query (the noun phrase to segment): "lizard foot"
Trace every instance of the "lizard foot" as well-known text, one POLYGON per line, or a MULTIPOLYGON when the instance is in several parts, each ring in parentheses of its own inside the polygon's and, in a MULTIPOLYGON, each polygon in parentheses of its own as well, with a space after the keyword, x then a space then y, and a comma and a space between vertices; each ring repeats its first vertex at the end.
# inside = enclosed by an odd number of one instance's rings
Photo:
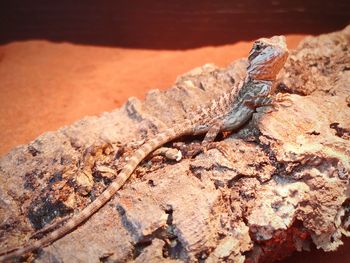
POLYGON ((280 93, 276 94, 273 100, 273 105, 276 105, 277 103, 282 106, 287 107, 289 107, 293 105, 293 102, 289 97, 290 94, 284 93, 280 93), (286 102, 289 103, 284 105, 281 103, 284 103, 286 102))
POLYGON ((207 150, 212 149, 216 149, 224 155, 224 157, 229 158, 230 155, 230 151, 228 145, 224 143, 224 144, 221 142, 214 142, 210 143, 207 147, 207 150))
POLYGON ((183 157, 190 158, 192 158, 196 156, 201 153, 206 151, 201 143, 197 142, 192 142, 189 144, 188 144, 181 142, 177 142, 173 144, 173 146, 183 153, 183 157))
POLYGON ((288 107, 292 106, 293 102, 289 97, 288 99, 289 94, 283 93, 278 93, 272 98, 270 98, 270 102, 263 106, 268 106, 272 107, 265 112, 270 113, 278 110, 280 106, 284 107, 288 107), (286 102, 289 104, 282 104, 286 102))

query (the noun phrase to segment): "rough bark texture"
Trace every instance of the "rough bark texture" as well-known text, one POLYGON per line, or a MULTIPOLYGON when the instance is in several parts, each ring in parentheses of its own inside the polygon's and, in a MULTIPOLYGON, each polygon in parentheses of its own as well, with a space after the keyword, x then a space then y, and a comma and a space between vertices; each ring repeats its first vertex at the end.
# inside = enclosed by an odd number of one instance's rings
MULTIPOLYGON (((288 99, 275 109, 261 108, 243 129, 217 142, 216 147, 192 159, 187 158, 175 163, 157 155, 144 161, 125 186, 111 201, 76 230, 30 257, 38 262, 117 262, 124 261, 147 262, 175 262, 204 260, 208 262, 228 261, 241 262, 265 262, 282 258, 295 250, 308 249, 312 243, 326 251, 334 250, 342 243, 340 239, 349 226, 350 119, 350 26, 341 32, 305 39, 291 55, 279 79, 278 91, 289 92, 288 99)), ((120 109, 94 117, 87 117, 70 126, 44 134, 28 145, 19 146, 0 159, 0 247, 4 249, 25 244, 35 232, 58 221, 60 217, 80 210, 100 194, 116 175, 133 151, 149 137, 183 119, 199 103, 207 102, 244 77, 246 60, 235 62, 224 70, 207 64, 179 77, 174 86, 165 92, 151 91, 144 102, 132 98, 120 109)), ((181 138, 175 145, 187 144, 201 138, 181 138)))

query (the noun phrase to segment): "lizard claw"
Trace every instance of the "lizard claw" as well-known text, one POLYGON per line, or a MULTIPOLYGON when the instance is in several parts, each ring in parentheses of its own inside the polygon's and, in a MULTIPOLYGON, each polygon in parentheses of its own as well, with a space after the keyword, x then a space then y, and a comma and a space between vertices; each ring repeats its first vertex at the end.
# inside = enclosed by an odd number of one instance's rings
POLYGON ((289 94, 285 93, 278 93, 274 98, 274 102, 286 107, 289 107, 293 105, 293 101, 289 98, 289 94), (286 106, 285 104, 283 104, 285 105, 281 104, 285 102, 289 103, 286 106))
POLYGON ((220 152, 221 152, 224 157, 228 158, 230 156, 229 151, 229 147, 225 144, 218 142, 214 142, 210 143, 207 147, 207 150, 212 149, 216 149, 220 152))
POLYGON ((278 111, 278 110, 280 106, 285 107, 289 107, 293 105, 293 101, 289 98, 289 94, 283 93, 278 93, 273 97, 270 105, 268 105, 272 107, 273 108, 267 111, 270 113, 274 111, 278 111), (286 101, 289 104, 285 104, 286 101))

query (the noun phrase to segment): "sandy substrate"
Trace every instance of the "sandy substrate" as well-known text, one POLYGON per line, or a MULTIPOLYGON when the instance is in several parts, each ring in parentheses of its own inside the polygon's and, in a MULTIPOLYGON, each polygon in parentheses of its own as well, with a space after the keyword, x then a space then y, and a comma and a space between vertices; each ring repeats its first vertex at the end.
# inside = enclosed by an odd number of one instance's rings
MULTIPOLYGON (((87 115, 97 115, 105 111, 110 111, 122 105, 129 97, 134 96, 141 98, 151 89, 165 89, 171 86, 177 76, 206 63, 213 63, 223 67, 238 58, 246 56, 251 46, 251 42, 241 42, 230 45, 176 51, 170 50, 149 50, 97 47, 77 45, 66 43, 55 43, 34 40, 36 41, 16 42, 0 46, 0 127, 0 155, 4 154, 17 145, 27 143, 46 131, 54 130, 71 123, 87 115)), ((304 36, 300 35, 289 35, 287 38, 289 47, 293 49, 304 36)))

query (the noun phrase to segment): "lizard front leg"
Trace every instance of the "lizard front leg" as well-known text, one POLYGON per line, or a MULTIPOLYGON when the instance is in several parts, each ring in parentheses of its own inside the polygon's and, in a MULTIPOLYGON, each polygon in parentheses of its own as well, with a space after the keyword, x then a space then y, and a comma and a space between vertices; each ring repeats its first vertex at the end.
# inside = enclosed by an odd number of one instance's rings
POLYGON ((244 102, 245 106, 246 106, 251 109, 254 110, 259 107, 266 106, 273 106, 273 104, 274 100, 270 97, 260 96, 262 97, 258 96, 260 97, 254 97, 244 102))
POLYGON ((245 101, 245 105, 251 109, 255 110, 256 108, 266 106, 272 106, 274 110, 277 110, 277 107, 278 103, 284 102, 286 101, 292 103, 290 99, 285 97, 287 96, 284 94, 279 93, 274 97, 268 97, 258 96, 245 101))

